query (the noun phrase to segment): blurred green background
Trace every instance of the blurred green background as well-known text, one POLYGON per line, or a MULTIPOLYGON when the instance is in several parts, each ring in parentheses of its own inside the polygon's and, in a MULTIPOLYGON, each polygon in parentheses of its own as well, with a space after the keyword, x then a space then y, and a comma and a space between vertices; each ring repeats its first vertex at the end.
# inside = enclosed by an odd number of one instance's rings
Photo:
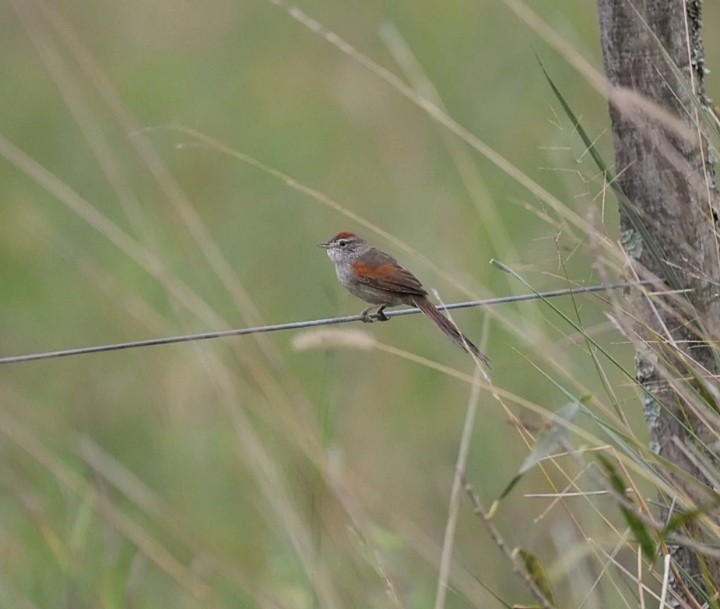
MULTIPOLYGON (((487 262, 497 257, 542 289, 597 282, 591 239, 568 226, 515 180, 463 143, 378 76, 269 1, 219 2, 106 1, 41 4, 16 0, 0 3, 0 134, 28 156, 10 163, 6 141, 0 167, 0 356, 176 334, 357 313, 363 306, 338 287, 330 261, 314 244, 345 228, 357 231, 393 253, 446 301, 527 292, 525 287, 487 262), (192 128, 294 179, 421 252, 433 266, 275 176, 169 127, 192 128), (69 208, 77 195, 102 216, 69 208), (126 235, 118 240, 97 228, 101 222, 126 235)), ((195 607, 311 607, 333 598, 338 606, 432 606, 455 457, 470 387, 467 383, 384 351, 347 349, 296 351, 291 344, 296 333, 285 333, 11 365, 0 368, 2 489, 0 497, 0 604, 19 607, 195 607)), ((562 114, 534 57, 536 50, 608 162, 611 158, 606 102, 574 69, 500 2, 335 2, 316 0, 296 5, 371 59, 409 82, 379 32, 390 23, 398 30, 453 119, 598 228, 598 240, 617 240, 616 212, 570 123, 562 114)), ((524 303, 455 313, 456 322, 491 356, 495 385, 552 411, 567 399, 535 366, 578 394, 603 392, 583 340, 543 303, 524 303)), ((447 607, 501 607, 490 591, 511 604, 530 599, 463 498, 447 607)), ((500 404, 483 390, 467 475, 488 505, 514 474, 528 450, 500 404)), ((577 540, 556 535, 569 516, 557 508, 535 523, 549 501, 523 498, 523 493, 549 487, 539 475, 523 482, 495 519, 510 545, 523 544, 551 564, 558 589, 566 586, 568 551, 577 540)), ((407 317, 360 330, 382 342, 471 374, 471 361, 422 318, 407 317)), ((559 0, 530 4, 566 44, 601 69, 595 2, 559 0)), ((582 323, 609 351, 630 367, 633 353, 604 316, 605 305, 586 296, 578 300, 582 323)), ((720 65, 719 4, 705 5, 707 66, 720 65)), ((637 395, 611 366, 607 372, 639 435, 644 433, 637 395)), ((531 422, 537 415, 512 405, 509 410, 531 422)), ((563 298, 555 304, 572 316, 572 302, 563 298)), ((708 92, 718 98, 718 83, 710 75, 708 92)))

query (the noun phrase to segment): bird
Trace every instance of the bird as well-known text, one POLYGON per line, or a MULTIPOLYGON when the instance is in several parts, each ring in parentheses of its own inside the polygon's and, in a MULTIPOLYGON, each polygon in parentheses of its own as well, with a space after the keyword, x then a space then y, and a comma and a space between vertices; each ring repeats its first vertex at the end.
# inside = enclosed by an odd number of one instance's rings
POLYGON ((451 341, 489 367, 490 363, 486 355, 481 352, 476 345, 460 332, 454 323, 439 311, 428 298, 428 293, 416 276, 400 265, 396 259, 387 253, 373 246, 364 239, 351 231, 344 230, 339 232, 327 241, 317 244, 318 247, 324 248, 335 267, 338 280, 351 294, 372 305, 362 312, 361 317, 363 322, 386 321, 390 318, 383 312, 387 308, 404 304, 416 307, 436 325, 451 341), (369 314, 375 308, 374 315, 369 314))

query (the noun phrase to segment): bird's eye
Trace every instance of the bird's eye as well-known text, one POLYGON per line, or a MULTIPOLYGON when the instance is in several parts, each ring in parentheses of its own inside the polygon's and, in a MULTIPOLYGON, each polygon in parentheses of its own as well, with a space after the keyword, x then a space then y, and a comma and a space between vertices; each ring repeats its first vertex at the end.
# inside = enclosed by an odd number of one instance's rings
POLYGON ((348 241, 343 239, 338 241, 338 246, 341 247, 345 247, 348 243, 348 241))

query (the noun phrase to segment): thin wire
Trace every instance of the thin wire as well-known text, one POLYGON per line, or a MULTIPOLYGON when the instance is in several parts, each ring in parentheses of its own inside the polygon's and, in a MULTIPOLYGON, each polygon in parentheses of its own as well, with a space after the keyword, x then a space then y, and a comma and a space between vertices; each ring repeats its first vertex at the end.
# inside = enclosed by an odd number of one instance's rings
MULTIPOLYGON (((352 315, 339 317, 235 329, 208 332, 119 343, 69 349, 0 358, 0 365, 96 353, 204 340, 228 337, 340 324, 361 321, 362 315, 352 315)), ((454 303, 436 307, 441 310, 452 310, 517 302, 570 295, 591 293, 650 284, 651 280, 650 281, 626 282, 567 289, 562 289, 511 296, 497 297, 488 299, 454 303)), ((416 308, 385 312, 387 318, 416 314, 421 311, 416 308)))

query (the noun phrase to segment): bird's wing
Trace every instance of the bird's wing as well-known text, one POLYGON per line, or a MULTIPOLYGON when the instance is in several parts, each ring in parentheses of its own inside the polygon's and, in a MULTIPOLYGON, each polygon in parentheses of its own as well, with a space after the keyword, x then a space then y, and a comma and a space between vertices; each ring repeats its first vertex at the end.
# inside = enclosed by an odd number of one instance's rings
POLYGON ((353 264, 353 269, 358 280, 368 285, 385 290, 404 293, 409 295, 426 296, 427 294, 421 283, 410 271, 399 265, 393 257, 378 250, 373 250, 363 256, 353 264))

